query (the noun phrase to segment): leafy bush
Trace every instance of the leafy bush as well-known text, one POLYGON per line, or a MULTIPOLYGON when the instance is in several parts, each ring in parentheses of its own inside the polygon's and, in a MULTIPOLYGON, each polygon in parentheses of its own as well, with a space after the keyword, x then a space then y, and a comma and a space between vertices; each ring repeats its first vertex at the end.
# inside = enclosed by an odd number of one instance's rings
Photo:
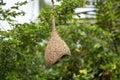
MULTIPOLYGON (((21 24, 15 24, 15 28, 13 30, 5 31, 0 31, 0 79, 3 80, 116 80, 120 79, 120 74, 119 76, 120 71, 119 66, 120 68, 120 60, 119 55, 114 49, 116 48, 113 44, 116 37, 116 36, 113 36, 118 32, 113 33, 108 31, 99 25, 82 24, 78 23, 79 20, 77 21, 71 17, 70 20, 74 21, 73 22, 69 22, 69 18, 68 20, 65 24, 59 23, 57 25, 57 30, 59 34, 62 38, 67 44, 70 48, 72 55, 73 56, 62 58, 59 62, 54 65, 50 67, 46 66, 44 60, 44 53, 46 45, 50 37, 51 31, 51 20, 47 20, 51 17, 50 9, 46 9, 49 11, 48 13, 45 9, 41 14, 39 18, 41 20, 37 23, 32 22, 28 24, 29 23, 21 24)), ((119 35, 117 35, 117 39, 116 41, 119 41, 119 35)), ((119 50, 119 43, 115 43, 118 45, 117 48, 119 50)), ((64 10, 64 6, 68 7, 67 6, 67 5, 62 5, 61 8, 62 6, 64 10)), ((56 19, 59 18, 56 15, 56 19)), ((114 28, 115 30, 119 28, 114 28)), ((63 3, 65 4, 66 3, 67 4, 67 2, 63 3)), ((72 14, 74 13, 70 13, 70 15, 72 14)), ((66 16, 66 14, 64 15, 62 16, 66 16)))

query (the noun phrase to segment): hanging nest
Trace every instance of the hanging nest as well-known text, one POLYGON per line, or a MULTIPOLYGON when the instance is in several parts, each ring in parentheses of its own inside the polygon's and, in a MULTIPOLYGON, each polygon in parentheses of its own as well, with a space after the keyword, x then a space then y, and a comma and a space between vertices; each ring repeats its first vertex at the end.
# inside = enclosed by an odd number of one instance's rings
POLYGON ((54 10, 55 12, 54 2, 55 1, 51 0, 52 2, 52 12, 53 10, 52 19, 52 26, 53 24, 52 29, 52 35, 50 41, 49 41, 45 51, 45 61, 47 65, 52 65, 58 61, 61 60, 59 59, 65 55, 71 55, 70 51, 67 45, 66 44, 60 37, 57 33, 55 26, 55 21, 54 10))
POLYGON ((56 31, 56 29, 52 31, 52 35, 50 41, 49 41, 45 51, 45 61, 47 65, 52 65, 58 61, 61 60, 59 59, 65 55, 71 55, 71 53, 67 45, 66 44, 61 38, 56 31))

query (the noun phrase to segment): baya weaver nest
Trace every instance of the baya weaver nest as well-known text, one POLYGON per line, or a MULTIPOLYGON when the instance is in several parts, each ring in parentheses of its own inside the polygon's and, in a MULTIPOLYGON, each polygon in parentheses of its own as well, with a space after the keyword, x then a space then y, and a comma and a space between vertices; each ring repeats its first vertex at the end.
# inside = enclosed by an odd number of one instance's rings
POLYGON ((58 61, 61 60, 59 59, 65 55, 71 55, 71 54, 70 50, 66 44, 61 38, 58 34, 56 30, 55 25, 54 10, 54 4, 53 0, 52 1, 52 7, 53 11, 52 20, 52 25, 53 25, 51 38, 48 43, 45 51, 45 61, 47 65, 52 65, 58 61))
POLYGON ((71 55, 70 51, 67 45, 66 44, 61 38, 56 31, 57 30, 53 30, 52 33, 51 39, 49 41, 45 51, 45 61, 47 65, 51 65, 57 62, 57 60, 58 62, 60 58, 65 55, 71 55))

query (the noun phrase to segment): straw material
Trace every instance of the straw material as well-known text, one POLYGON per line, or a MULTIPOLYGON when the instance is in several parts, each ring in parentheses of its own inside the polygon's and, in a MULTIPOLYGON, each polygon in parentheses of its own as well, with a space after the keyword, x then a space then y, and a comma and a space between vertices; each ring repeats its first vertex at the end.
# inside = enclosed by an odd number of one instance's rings
POLYGON ((59 61, 60 58, 65 55, 71 55, 71 53, 67 45, 66 44, 60 37, 56 31, 56 29, 53 29, 52 34, 50 41, 49 41, 45 51, 45 61, 47 65, 52 65, 58 61, 59 61))

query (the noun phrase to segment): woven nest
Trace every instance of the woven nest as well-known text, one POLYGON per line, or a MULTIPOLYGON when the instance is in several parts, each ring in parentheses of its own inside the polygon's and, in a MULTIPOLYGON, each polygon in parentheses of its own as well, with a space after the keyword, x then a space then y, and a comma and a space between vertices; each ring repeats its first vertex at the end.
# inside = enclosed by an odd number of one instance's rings
POLYGON ((60 37, 57 33, 55 29, 54 31, 53 29, 51 39, 49 41, 45 51, 45 61, 47 65, 52 65, 58 61, 59 61, 59 59, 65 55, 71 55, 71 53, 67 45, 66 44, 60 37))

